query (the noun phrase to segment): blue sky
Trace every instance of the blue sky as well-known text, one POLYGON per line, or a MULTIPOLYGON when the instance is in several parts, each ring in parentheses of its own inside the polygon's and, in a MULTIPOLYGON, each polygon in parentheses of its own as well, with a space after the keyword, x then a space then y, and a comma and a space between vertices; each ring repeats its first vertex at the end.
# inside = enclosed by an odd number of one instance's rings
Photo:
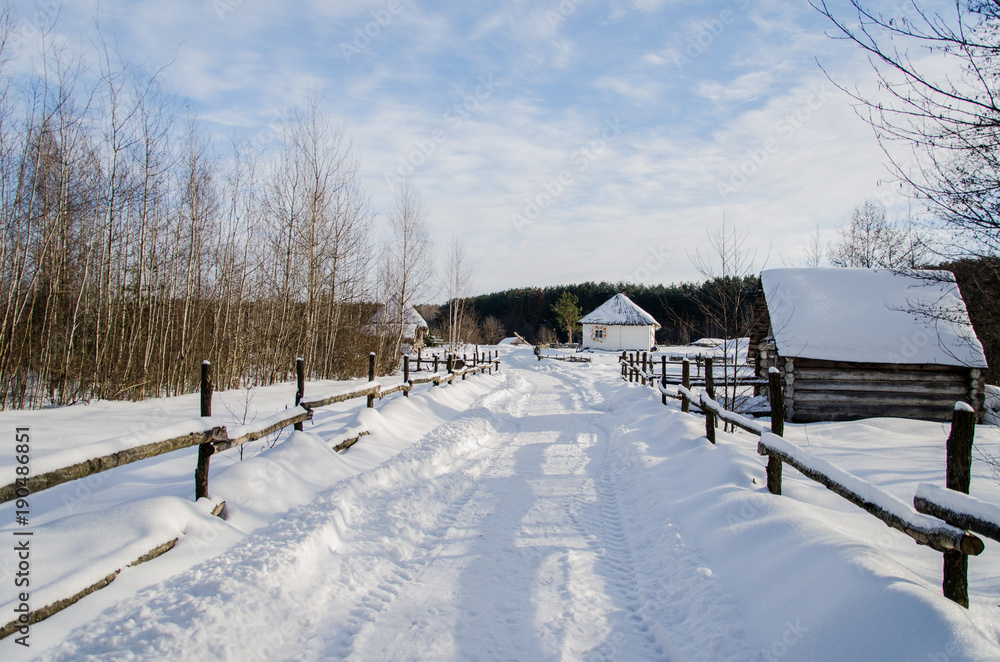
POLYGON ((408 175, 424 197, 431 231, 443 252, 452 234, 462 238, 475 269, 477 291, 599 280, 665 283, 700 279, 689 258, 722 223, 748 233, 758 268, 798 264, 817 225, 828 240, 860 201, 874 196, 888 201, 894 214, 906 209, 883 165, 885 159, 868 126, 854 114, 845 95, 824 78, 816 59, 841 83, 871 88, 871 70, 856 47, 824 36, 830 26, 803 0, 592 0, 431 2, 410 0, 268 2, 254 0, 101 0, 65 0, 59 24, 62 31, 91 36, 97 14, 103 31, 153 68, 170 63, 163 76, 168 86, 187 100, 208 129, 223 136, 240 127, 263 135, 312 89, 322 91, 327 109, 345 120, 363 162, 363 174, 377 208, 384 217, 395 177, 408 175))

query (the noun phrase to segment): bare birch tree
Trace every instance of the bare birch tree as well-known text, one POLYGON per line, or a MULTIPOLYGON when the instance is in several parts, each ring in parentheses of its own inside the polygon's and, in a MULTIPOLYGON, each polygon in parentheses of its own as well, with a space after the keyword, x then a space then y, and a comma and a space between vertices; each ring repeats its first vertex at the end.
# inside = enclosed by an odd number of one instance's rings
POLYGON ((471 294, 473 283, 473 277, 470 266, 465 254, 464 244, 457 236, 453 236, 446 259, 445 270, 445 289, 448 299, 448 341, 451 352, 456 352, 459 344, 463 340, 462 327, 466 317, 467 299, 471 294))
POLYGON ((394 207, 389 216, 391 236, 384 249, 384 307, 380 320, 386 327, 394 357, 400 353, 406 327, 407 308, 428 294, 433 274, 433 246, 426 225, 426 212, 419 194, 410 181, 399 183, 394 192, 394 207))
POLYGON ((697 250, 691 257, 692 263, 702 276, 709 281, 709 286, 703 289, 705 296, 699 303, 706 320, 720 334, 722 341, 722 390, 720 402, 726 408, 732 410, 737 405, 740 339, 748 335, 753 322, 752 315, 753 292, 746 285, 756 273, 756 253, 746 246, 750 231, 741 232, 728 226, 724 219, 722 225, 717 231, 707 233, 711 253, 704 254, 697 250))

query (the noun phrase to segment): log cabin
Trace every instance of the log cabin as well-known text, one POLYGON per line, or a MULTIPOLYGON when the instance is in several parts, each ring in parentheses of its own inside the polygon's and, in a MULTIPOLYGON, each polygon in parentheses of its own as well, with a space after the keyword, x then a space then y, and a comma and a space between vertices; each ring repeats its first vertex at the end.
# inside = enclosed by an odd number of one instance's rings
POLYGON ((793 422, 836 421, 878 417, 895 417, 949 421, 956 402, 964 402, 974 407, 980 417, 984 411, 986 359, 952 273, 942 271, 831 268, 827 269, 776 269, 763 271, 754 310, 748 357, 764 379, 772 366, 780 371, 785 389, 786 420, 793 422))

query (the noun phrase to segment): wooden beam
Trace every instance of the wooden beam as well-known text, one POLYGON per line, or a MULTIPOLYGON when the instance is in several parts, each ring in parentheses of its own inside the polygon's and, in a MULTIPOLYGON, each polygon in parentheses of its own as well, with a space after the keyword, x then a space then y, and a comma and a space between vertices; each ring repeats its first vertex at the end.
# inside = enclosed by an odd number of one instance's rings
POLYGON ((902 380, 898 381, 886 380, 875 381, 859 380, 834 380, 805 378, 799 377, 795 382, 797 390, 802 392, 809 391, 860 391, 874 393, 888 392, 893 393, 901 393, 952 394, 959 398, 965 396, 968 390, 967 384, 957 381, 948 381, 928 380, 916 381, 902 380))
POLYGON ((369 435, 369 431, 362 431, 356 436, 346 439, 334 446, 334 451, 339 452, 346 450, 355 444, 361 437, 369 435))
MULTIPOLYGON (((952 551, 959 551, 967 555, 979 555, 985 548, 982 540, 973 535, 942 522, 940 527, 932 527, 919 525, 907 521, 896 514, 886 510, 836 479, 800 461, 796 456, 786 452, 776 445, 775 440, 782 441, 779 437, 765 434, 758 444, 758 454, 779 457, 781 461, 790 465, 809 478, 817 482, 878 518, 889 526, 903 532, 921 544, 926 545, 939 552, 952 551)), ((870 483, 865 483, 871 489, 883 493, 887 499, 896 499, 870 483)), ((841 469, 835 471, 853 480, 862 480, 841 469)), ((814 458, 818 462, 829 464, 822 460, 814 458)))
POLYGON ((958 494, 934 485, 920 484, 914 499, 914 507, 919 512, 933 516, 943 520, 956 527, 968 530, 1000 542, 1000 511, 991 519, 986 519, 976 512, 970 511, 980 511, 986 508, 1000 510, 996 505, 979 502, 962 494, 974 507, 965 508, 949 503, 955 500, 958 494))
POLYGON ((311 400, 304 400, 299 404, 306 409, 314 409, 360 397, 377 394, 380 388, 380 384, 376 383, 363 386, 331 396, 323 398, 318 398, 311 400))
POLYGON ((827 392, 803 391, 800 387, 801 382, 796 379, 795 401, 797 405, 812 403, 831 404, 850 404, 857 403, 875 405, 896 405, 905 406, 928 405, 932 406, 941 405, 951 407, 957 399, 964 399, 962 394, 925 394, 889 393, 854 391, 831 391, 827 392))
MULTIPOLYGON (((32 494, 70 481, 106 471, 113 468, 193 446, 225 440, 227 436, 225 426, 218 426, 208 431, 192 433, 169 439, 153 442, 96 458, 91 459, 66 467, 29 477, 27 487, 32 494)), ((16 499, 18 486, 15 482, 0 488, 0 503, 16 499)))
MULTIPOLYGON (((0 640, 19 631, 23 627, 33 625, 44 620, 68 607, 89 595, 109 585, 120 573, 122 569, 117 569, 104 577, 67 598, 54 602, 39 609, 32 610, 26 617, 27 622, 23 623, 16 619, 0 628, 0 640)), ((165 553, 173 548, 179 539, 175 538, 153 548, 131 563, 126 567, 132 567, 151 560, 165 553)))
POLYGON ((224 440, 213 442, 214 452, 219 452, 251 442, 266 437, 266 436, 291 425, 294 425, 296 430, 301 430, 301 422, 312 419, 312 410, 306 410, 299 407, 300 411, 295 412, 265 428, 251 432, 236 438, 228 438, 224 440))

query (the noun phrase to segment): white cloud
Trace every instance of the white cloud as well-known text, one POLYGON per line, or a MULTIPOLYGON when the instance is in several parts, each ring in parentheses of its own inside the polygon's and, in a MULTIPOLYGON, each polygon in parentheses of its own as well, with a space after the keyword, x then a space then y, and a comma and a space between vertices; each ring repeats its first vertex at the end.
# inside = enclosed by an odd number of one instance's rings
POLYGON ((698 95, 718 103, 733 102, 744 102, 757 99, 765 95, 772 86, 774 79, 773 71, 754 71, 740 76, 726 83, 711 81, 702 81, 699 85, 697 91, 698 95))

